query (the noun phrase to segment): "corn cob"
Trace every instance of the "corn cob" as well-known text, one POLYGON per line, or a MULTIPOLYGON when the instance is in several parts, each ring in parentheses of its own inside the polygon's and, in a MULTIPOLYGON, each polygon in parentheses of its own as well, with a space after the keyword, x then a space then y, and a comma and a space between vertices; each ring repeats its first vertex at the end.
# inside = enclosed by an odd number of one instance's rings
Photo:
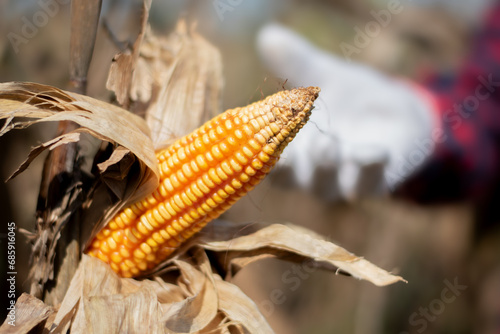
POLYGON ((282 151, 308 119, 319 90, 316 86, 280 92, 243 108, 236 108, 219 115, 190 134, 179 139, 168 148, 157 153, 160 172, 160 183, 158 188, 150 195, 119 212, 96 236, 89 246, 88 254, 109 263, 113 270, 124 277, 134 277, 152 269, 164 260, 178 248, 180 244, 204 227, 207 223, 220 215, 261 181, 276 163, 282 151))

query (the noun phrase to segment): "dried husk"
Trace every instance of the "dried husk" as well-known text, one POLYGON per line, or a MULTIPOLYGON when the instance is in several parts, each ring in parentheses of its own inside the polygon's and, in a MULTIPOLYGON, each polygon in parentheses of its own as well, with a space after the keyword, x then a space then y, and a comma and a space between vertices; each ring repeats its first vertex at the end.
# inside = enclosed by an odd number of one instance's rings
POLYGON ((113 62, 109 76, 107 87, 115 92, 119 102, 125 106, 130 104, 130 110, 139 115, 144 115, 152 135, 154 146, 157 150, 166 147, 172 140, 190 132, 219 113, 221 106, 221 95, 223 83, 221 57, 219 51, 196 32, 194 24, 190 29, 184 20, 180 20, 177 25, 175 31, 167 37, 156 36, 150 29, 146 30, 143 42, 137 50, 135 42, 132 54, 137 56, 137 61, 134 65, 132 74, 123 79, 120 73, 131 73, 131 66, 129 62, 113 62))
POLYGON ((25 293, 23 293, 18 299, 15 306, 15 314, 11 317, 8 315, 0 329, 0 333, 27 333, 38 326, 42 329, 45 322, 55 311, 52 307, 46 305, 37 298, 25 293), (13 327, 9 322, 17 324, 13 327))
POLYGON ((126 50, 117 54, 113 59, 108 76, 106 87, 108 89, 115 92, 117 101, 124 107, 128 107, 129 103, 129 93, 130 87, 134 81, 133 78, 138 61, 140 50, 146 31, 151 4, 151 0, 143 0, 142 6, 141 27, 138 35, 131 49, 126 50))
MULTIPOLYGON (((97 138, 123 147, 135 156, 140 166, 140 179, 135 188, 128 191, 134 195, 130 198, 121 200, 130 201, 144 196, 156 188, 158 184, 159 174, 153 146, 149 133, 149 128, 143 119, 125 110, 108 103, 88 97, 49 86, 35 83, 13 82, 0 83, 0 120, 5 118, 6 122, 0 132, 0 136, 13 129, 21 129, 40 122, 73 121, 82 127, 70 133, 65 134, 32 149, 27 160, 15 171, 11 178, 23 171, 29 166, 30 162, 44 150, 53 148, 66 143, 78 141, 80 132, 88 133, 97 138)), ((111 156, 109 160, 103 163, 103 167, 117 162, 116 156, 111 156)), ((122 157, 128 152, 122 151, 122 157)))
POLYGON ((385 286, 400 281, 405 281, 401 277, 393 275, 362 258, 356 256, 343 248, 332 243, 310 230, 290 224, 285 225, 279 224, 266 225, 262 224, 236 224, 218 220, 210 224, 198 238, 197 243, 207 250, 217 252, 217 258, 221 267, 225 269, 226 279, 230 279, 240 270, 246 266, 258 260, 271 257, 280 258, 306 265, 313 269, 321 269, 348 274, 358 279, 366 280, 378 286, 385 286))

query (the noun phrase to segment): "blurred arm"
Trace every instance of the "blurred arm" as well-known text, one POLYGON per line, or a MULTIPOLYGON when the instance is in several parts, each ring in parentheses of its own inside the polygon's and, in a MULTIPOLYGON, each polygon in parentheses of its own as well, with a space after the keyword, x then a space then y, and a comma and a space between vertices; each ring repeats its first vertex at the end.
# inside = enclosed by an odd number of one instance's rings
POLYGON ((409 179, 401 190, 402 193, 423 202, 430 202, 465 199, 480 199, 491 192, 499 183, 500 167, 499 163, 500 139, 500 5, 497 5, 488 15, 483 29, 477 34, 471 54, 456 78, 452 81, 441 78, 435 79, 429 86, 436 98, 439 126, 443 133, 442 140, 437 143, 432 159, 426 164, 425 168, 409 179))

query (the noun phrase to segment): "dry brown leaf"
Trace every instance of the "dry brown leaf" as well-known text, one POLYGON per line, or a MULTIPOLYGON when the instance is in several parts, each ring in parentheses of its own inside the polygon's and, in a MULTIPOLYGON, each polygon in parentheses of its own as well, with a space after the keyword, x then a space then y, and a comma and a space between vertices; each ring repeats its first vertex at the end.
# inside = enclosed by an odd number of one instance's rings
MULTIPOLYGON (((152 134, 153 141, 156 149, 164 148, 173 139, 188 133, 220 112, 221 104, 222 80, 222 65, 220 53, 217 49, 195 32, 195 28, 188 29, 185 21, 179 20, 176 29, 168 38, 158 37, 148 30, 140 50, 140 55, 134 68, 133 76, 128 97, 135 102, 130 109, 137 114, 144 114, 152 134)), ((120 71, 131 73, 129 68, 117 66, 110 74, 110 78, 120 71)), ((115 91, 116 95, 125 93, 119 92, 115 91)))
POLYGON ((193 333, 201 330, 207 326, 216 316, 218 309, 218 301, 209 261, 202 249, 199 249, 193 254, 193 258, 182 258, 173 261, 173 264, 178 267, 181 273, 178 284, 184 291, 187 298, 179 302, 168 305, 163 304, 166 311, 162 317, 162 320, 168 329, 178 333, 193 333))
MULTIPOLYGON (((45 85, 33 83, 9 82, 0 84, 0 119, 6 119, 6 123, 0 132, 0 136, 13 129, 24 128, 35 123, 66 120, 75 122, 83 127, 77 131, 89 133, 95 137, 124 147, 137 157, 141 167, 141 179, 131 201, 152 191, 157 186, 159 176, 157 163, 147 124, 143 119, 125 110, 104 102, 85 96, 61 90, 57 88, 45 85), (26 118, 34 120, 19 121, 15 118, 26 118)), ((34 149, 23 168, 27 167, 34 155, 39 154, 42 149, 53 147, 59 141, 55 140, 34 149)), ((71 141, 76 139, 74 134, 69 134, 58 138, 67 141, 71 141)))
POLYGON ((6 181, 8 181, 24 171, 31 163, 40 154, 47 149, 52 150, 59 146, 73 142, 78 142, 80 139, 80 133, 76 132, 67 133, 55 138, 40 145, 36 147, 32 148, 28 156, 16 170, 6 181))
POLYGON ((216 284, 219 300, 219 307, 232 321, 240 323, 247 329, 248 333, 262 333, 260 334, 274 333, 255 303, 247 296, 235 285, 223 280, 216 274, 216 284))
POLYGON ((405 281, 401 277, 393 275, 364 259, 360 258, 340 247, 303 228, 274 224, 261 228, 257 225, 253 225, 247 228, 243 225, 235 226, 222 221, 216 221, 207 227, 206 233, 201 234, 198 241, 203 248, 213 251, 220 252, 219 258, 230 276, 245 265, 249 264, 264 257, 273 256, 289 260, 297 261, 313 268, 320 268, 334 270, 340 269, 356 278, 366 280, 378 286, 384 286, 400 281, 405 281), (231 267, 236 263, 236 268, 231 267))
MULTIPOLYGON (((220 112, 221 104, 222 80, 222 63, 219 51, 194 31, 194 27, 189 30, 183 21, 179 21, 176 31, 166 40, 159 39, 155 46, 154 38, 150 44, 146 40, 145 47, 156 48, 160 45, 169 45, 171 54, 164 55, 167 51, 164 46, 159 53, 162 58, 171 57, 172 61, 165 66, 165 62, 155 61, 150 73, 154 73, 154 80, 160 84, 153 88, 153 92, 157 91, 157 96, 149 103, 146 115, 146 119, 153 135, 155 148, 160 148, 171 139, 185 135, 220 112)), ((145 51, 144 56, 147 60, 147 55, 145 51)))
POLYGON ((106 296, 96 296, 84 299, 83 306, 85 310, 85 318, 87 327, 84 332, 87 333, 158 333, 163 332, 158 317, 161 313, 159 310, 159 305, 152 290, 144 288, 129 294, 117 294, 106 296))
POLYGON ((63 332, 70 328, 72 333, 117 332, 138 333, 146 332, 153 333, 165 332, 172 333, 226 333, 228 325, 234 327, 243 326, 247 330, 240 333, 273 333, 254 303, 237 287, 227 282, 223 282, 219 276, 213 274, 204 250, 195 247, 188 255, 182 256, 171 261, 171 269, 175 271, 174 280, 177 284, 165 282, 159 276, 153 280, 136 281, 138 280, 120 278, 103 261, 84 255, 61 306, 49 327, 52 332, 63 332), (262 332, 255 332, 254 328, 262 328, 262 332), (228 318, 220 316, 223 312, 228 318), (150 328, 143 328, 146 323, 150 328))
POLYGON ((127 185, 129 185, 131 180, 126 181, 128 176, 132 174, 131 169, 136 161, 135 157, 131 153, 129 150, 121 146, 115 149, 107 160, 101 163, 97 164, 97 166, 100 172, 102 181, 113 191, 117 198, 124 198, 127 190, 127 185))
POLYGON ((156 299, 156 292, 148 285, 141 286, 137 281, 129 279, 122 279, 112 272, 110 268, 98 260, 83 254, 82 260, 72 280, 71 284, 51 327, 51 331, 64 331, 70 325, 72 332, 78 333, 90 331, 97 320, 103 328, 113 328, 106 326, 116 325, 116 320, 131 331, 127 332, 141 332, 141 327, 133 327, 139 325, 136 319, 151 319, 151 325, 158 325, 159 309, 159 304, 156 299), (66 322, 69 316, 74 318, 70 324, 66 322))
POLYGON ((149 12, 151 5, 151 0, 144 0, 143 4, 141 20, 141 26, 140 31, 133 45, 131 50, 126 49, 123 53, 116 54, 111 65, 106 86, 107 89, 115 92, 117 100, 123 107, 128 107, 129 101, 129 91, 133 81, 134 72, 139 55, 140 50, 147 27, 149 12))
POLYGON ((46 305, 40 300, 24 292, 18 299, 15 305, 15 314, 13 318, 7 317, 0 329, 0 333, 15 333, 19 334, 23 333, 27 333, 38 326, 43 326, 43 324, 54 311, 52 307, 46 305))

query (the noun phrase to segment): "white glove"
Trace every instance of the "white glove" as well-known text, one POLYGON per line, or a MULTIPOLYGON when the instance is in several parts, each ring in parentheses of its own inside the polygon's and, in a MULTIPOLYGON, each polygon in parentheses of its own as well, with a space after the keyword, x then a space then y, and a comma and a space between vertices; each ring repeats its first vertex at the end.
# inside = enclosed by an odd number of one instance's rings
POLYGON ((334 199, 338 196, 349 199, 368 194, 380 193, 393 189, 421 165, 434 149, 431 133, 435 120, 432 105, 427 101, 409 84, 386 76, 366 66, 346 62, 338 57, 318 49, 302 38, 282 26, 270 25, 263 28, 258 35, 257 47, 263 62, 273 74, 286 80, 293 86, 317 86, 322 89, 308 123, 285 151, 280 165, 291 167, 300 186, 312 188, 314 179, 321 181, 327 190, 323 195, 329 199, 334 199))

